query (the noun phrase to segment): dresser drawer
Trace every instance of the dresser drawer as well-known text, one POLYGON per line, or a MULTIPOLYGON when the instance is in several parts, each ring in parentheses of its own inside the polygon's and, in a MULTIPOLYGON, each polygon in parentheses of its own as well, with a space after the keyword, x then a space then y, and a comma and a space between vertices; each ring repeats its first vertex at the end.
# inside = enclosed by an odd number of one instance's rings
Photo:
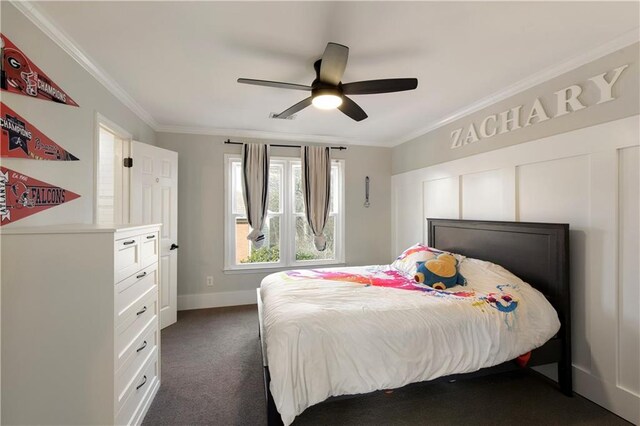
POLYGON ((157 324, 158 307, 157 286, 154 286, 152 291, 132 305, 122 316, 122 320, 116 326, 115 340, 116 354, 119 358, 146 327, 150 323, 155 321, 157 324))
POLYGON ((159 232, 152 232, 151 233, 143 234, 138 237, 140 242, 141 267, 144 268, 157 262, 159 257, 159 232))
POLYGON ((115 281, 118 282, 134 274, 142 268, 140 236, 135 236, 116 240, 115 243, 115 281))
POLYGON ((159 264, 155 263, 118 283, 115 288, 115 293, 116 325, 119 325, 130 312, 138 308, 143 309, 139 305, 140 300, 147 297, 150 292, 157 292, 159 281, 157 265, 159 264))
POLYGON ((127 425, 133 422, 143 408, 145 403, 151 395, 151 393, 157 384, 159 369, 157 350, 153 351, 142 368, 129 382, 122 396, 115 422, 118 425, 127 425))
POLYGON ((120 407, 126 392, 127 388, 132 380, 140 370, 143 364, 150 354, 157 351, 156 349, 159 345, 159 334, 157 324, 153 322, 145 328, 142 334, 135 339, 118 357, 116 361, 116 380, 115 385, 117 402, 117 406, 120 407))

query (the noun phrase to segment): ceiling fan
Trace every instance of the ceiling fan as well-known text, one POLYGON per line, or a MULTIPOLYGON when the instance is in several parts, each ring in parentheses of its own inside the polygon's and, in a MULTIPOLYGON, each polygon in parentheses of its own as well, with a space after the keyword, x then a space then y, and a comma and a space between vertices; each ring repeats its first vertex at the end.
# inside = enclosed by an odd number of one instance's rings
POLYGON ((401 78, 374 80, 345 83, 341 82, 347 63, 349 48, 340 44, 329 42, 322 57, 313 64, 316 72, 316 78, 310 86, 290 83, 240 78, 236 82, 241 83, 295 90, 311 91, 311 96, 301 101, 282 112, 273 118, 286 118, 298 112, 312 104, 316 107, 322 109, 338 109, 355 121, 362 121, 368 117, 362 108, 345 95, 355 95, 378 94, 404 91, 416 89, 419 81, 415 78, 401 78))

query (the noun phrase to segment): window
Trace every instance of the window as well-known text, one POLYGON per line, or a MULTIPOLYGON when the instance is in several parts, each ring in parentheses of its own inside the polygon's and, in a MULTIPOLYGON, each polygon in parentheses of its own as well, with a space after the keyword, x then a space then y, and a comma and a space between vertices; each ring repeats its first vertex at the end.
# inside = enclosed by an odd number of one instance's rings
POLYGON ((315 249, 314 237, 306 220, 302 190, 300 159, 272 157, 270 164, 268 212, 263 229, 265 239, 261 248, 255 248, 246 237, 251 230, 247 221, 242 189, 242 169, 240 157, 227 155, 226 160, 226 179, 227 191, 225 224, 226 232, 226 269, 253 269, 341 263, 344 261, 344 200, 344 160, 332 160, 331 178, 332 182, 332 191, 329 217, 324 232, 327 239, 327 248, 321 252, 315 249))

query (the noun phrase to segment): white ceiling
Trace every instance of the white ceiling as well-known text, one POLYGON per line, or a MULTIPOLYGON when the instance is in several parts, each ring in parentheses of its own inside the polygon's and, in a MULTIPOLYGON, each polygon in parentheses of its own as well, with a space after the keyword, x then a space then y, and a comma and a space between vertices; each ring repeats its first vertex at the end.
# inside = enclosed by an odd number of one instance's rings
POLYGON ((638 27, 638 3, 588 2, 272 2, 37 2, 37 8, 131 96, 151 116, 156 128, 236 135, 280 135, 287 140, 298 135, 363 144, 391 146, 475 102, 539 72, 602 45, 638 27), (237 84, 236 79, 240 77, 308 84, 314 79, 313 62, 319 58, 329 40, 350 46, 350 56, 343 82, 382 78, 418 77, 418 90, 393 94, 353 96, 370 117, 358 124, 337 111, 322 111, 310 107, 297 114, 295 121, 268 119, 270 112, 280 112, 307 96, 304 92, 237 84))

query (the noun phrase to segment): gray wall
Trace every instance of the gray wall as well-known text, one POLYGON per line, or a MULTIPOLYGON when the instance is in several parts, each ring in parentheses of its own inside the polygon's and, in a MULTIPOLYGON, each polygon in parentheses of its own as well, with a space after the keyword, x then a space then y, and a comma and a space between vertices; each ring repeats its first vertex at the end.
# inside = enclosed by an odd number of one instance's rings
POLYGON ((634 115, 640 113, 638 53, 640 44, 636 43, 573 70, 455 121, 393 148, 392 155, 392 174, 397 174, 525 142, 634 115), (486 115, 497 114, 522 104, 521 121, 525 121, 535 97, 539 97, 550 117, 555 116, 556 108, 555 92, 577 83, 584 89, 579 98, 583 104, 591 105, 584 109, 523 128, 489 138, 451 150, 451 131, 463 127, 463 137, 472 121, 477 127, 486 115), (613 95, 618 99, 597 105, 593 105, 599 98, 598 91, 592 83, 587 82, 589 78, 625 64, 630 64, 614 86, 613 95))
MULTIPOLYGON (((224 273, 224 153, 240 153, 240 146, 223 144, 224 137, 184 134, 157 133, 157 145, 179 153, 179 239, 180 249, 178 269, 178 295, 251 290, 258 286, 265 273, 224 273), (214 277, 214 288, 207 287, 205 283, 207 274, 214 277)), ((345 159, 346 211, 345 227, 346 231, 346 264, 351 265, 389 263, 390 231, 390 179, 391 173, 389 148, 351 146, 345 151, 332 151, 333 158, 345 159), (364 208, 364 181, 367 174, 371 180, 371 208, 364 208)), ((272 156, 299 156, 299 148, 273 148, 272 156)), ((285 144, 291 143, 279 141, 258 141, 285 144)), ((251 139, 241 139, 245 142, 259 142, 251 139)))
POLYGON ((9 2, 3 0, 0 4, 1 16, 1 31, 72 98, 78 103, 80 107, 67 106, 12 93, 1 92, 2 102, 22 116, 46 135, 81 160, 72 162, 41 161, 26 159, 1 159, 3 166, 43 181, 66 188, 81 195, 78 199, 4 226, 25 226, 67 223, 91 223, 93 219, 95 139, 96 111, 132 134, 135 139, 151 144, 155 144, 155 132, 122 103, 47 36, 43 33, 9 2))

